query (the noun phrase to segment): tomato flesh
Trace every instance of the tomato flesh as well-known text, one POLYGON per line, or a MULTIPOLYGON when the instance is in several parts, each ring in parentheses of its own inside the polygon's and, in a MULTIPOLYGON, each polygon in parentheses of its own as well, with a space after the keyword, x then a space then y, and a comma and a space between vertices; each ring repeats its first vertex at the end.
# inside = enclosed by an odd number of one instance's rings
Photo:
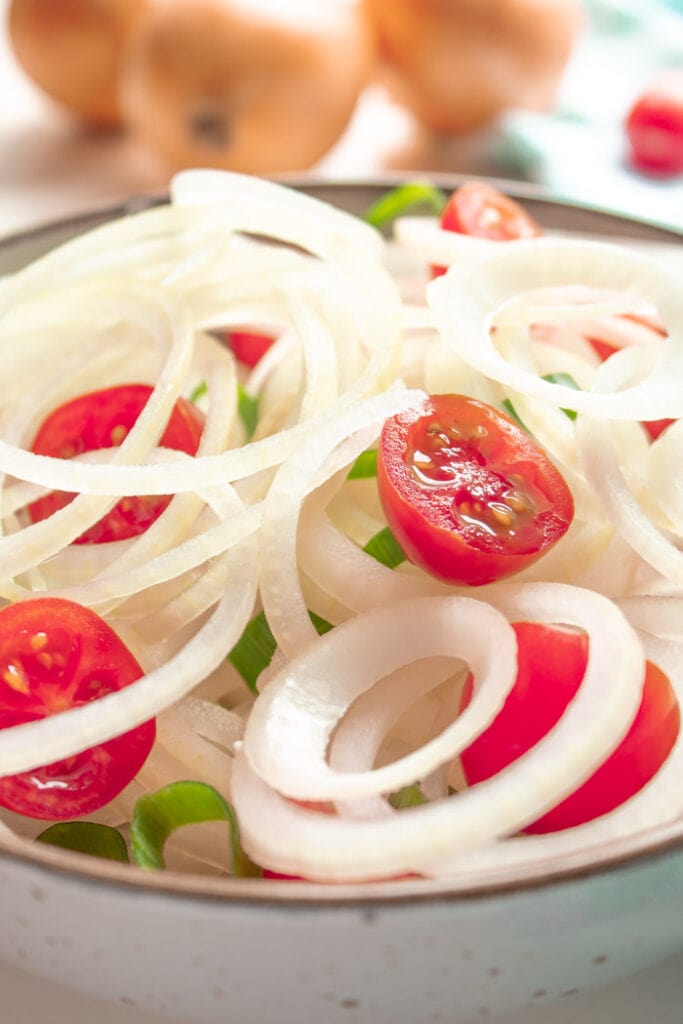
MULTIPOLYGON (((453 192, 441 215, 440 226, 444 230, 493 241, 507 241, 541 236, 542 231, 537 222, 514 200, 484 182, 472 181, 465 183, 453 192)), ((431 268, 433 278, 443 274, 447 268, 436 266, 431 268)))
POLYGON ((488 184, 472 180, 461 186, 452 194, 441 216, 441 226, 446 230, 495 241, 505 241, 538 236, 542 233, 540 227, 530 215, 514 200, 488 184))
POLYGON ((432 395, 421 408, 410 410, 389 419, 383 427, 378 455, 378 491, 388 523, 408 559, 445 582, 481 585, 515 574, 541 556, 565 534, 573 518, 573 498, 561 474, 529 436, 508 417, 482 402, 459 395, 432 395))
POLYGON ((629 111, 626 119, 625 128, 630 147, 630 162, 638 170, 655 175, 668 176, 683 173, 683 70, 673 70, 666 73, 637 99, 629 111))
MULTIPOLYGON (((57 598, 37 598, 0 609, 0 730, 35 721, 84 704, 125 687, 143 675, 141 666, 116 634, 95 612, 69 601, 57 598)), ((118 737, 63 760, 36 769, 0 779, 0 805, 22 815, 45 820, 65 820, 89 814, 108 803, 130 782, 149 754, 155 738, 155 722, 151 720, 118 737)))
MULTIPOLYGON (((137 420, 152 392, 152 387, 142 384, 127 384, 85 394, 62 405, 49 414, 42 424, 31 446, 33 453, 67 459, 84 452, 119 446, 137 420)), ((144 532, 170 504, 171 496, 123 497, 106 515, 75 540, 77 544, 101 543, 131 538, 144 532)), ((195 455, 198 448, 204 424, 204 415, 191 403, 180 397, 175 405, 168 423, 159 441, 161 446, 195 455)), ((28 510, 32 522, 41 521, 70 503, 76 495, 63 492, 51 492, 29 505, 28 510)))
MULTIPOLYGON (((468 785, 483 781, 502 770, 536 744, 557 722, 581 685, 588 658, 588 639, 585 634, 547 625, 526 622, 513 624, 518 643, 518 672, 514 686, 497 718, 462 754, 461 762, 468 785)), ((541 834, 579 825, 612 811, 638 792, 659 770, 672 748, 679 731, 680 713, 676 698, 668 679, 658 667, 648 662, 640 707, 627 734, 613 753, 577 790, 526 828, 525 832, 541 834)), ((469 678, 462 697, 462 708, 471 700, 472 682, 469 678)))
POLYGON ((270 348, 275 340, 274 335, 247 330, 230 330, 226 335, 226 340, 234 354, 235 358, 250 368, 254 368, 263 356, 270 348))

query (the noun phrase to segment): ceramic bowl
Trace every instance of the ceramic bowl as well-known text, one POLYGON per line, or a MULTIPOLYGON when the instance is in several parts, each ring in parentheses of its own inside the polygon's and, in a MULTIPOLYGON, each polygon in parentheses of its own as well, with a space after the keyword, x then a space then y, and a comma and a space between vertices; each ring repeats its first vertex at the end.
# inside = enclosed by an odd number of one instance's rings
MULTIPOLYGON (((3 910, 0 959, 77 990, 122 1004, 206 1024, 299 1024, 303 1021, 340 1024, 464 1024, 569 997, 607 983, 683 950, 683 821, 581 855, 559 859, 532 871, 492 871, 471 887, 417 879, 379 885, 322 887, 314 884, 221 879, 151 873, 38 845, 0 851, 0 898, 3 910)), ((503 182, 505 190, 524 199, 527 208, 549 228, 678 245, 681 238, 662 229, 583 208, 552 202, 530 189, 503 182)), ((55 224, 6 240, 0 246, 0 273, 14 269, 67 238, 150 200, 146 199, 55 224)), ((369 184, 303 184, 305 189, 341 206, 360 212, 389 185, 386 181, 369 184)), ((447 178, 441 184, 454 188, 458 179, 447 178)))

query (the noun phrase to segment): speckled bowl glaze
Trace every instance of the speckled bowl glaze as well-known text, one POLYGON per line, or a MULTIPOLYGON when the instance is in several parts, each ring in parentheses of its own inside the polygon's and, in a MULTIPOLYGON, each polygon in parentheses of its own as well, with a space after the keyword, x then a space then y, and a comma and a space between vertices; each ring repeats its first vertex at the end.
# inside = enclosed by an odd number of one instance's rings
MULTIPOLYGON (((0 850, 0 898, 3 910, 0 958, 85 993, 200 1024, 301 1024, 302 1020, 332 1024, 465 1024, 572 996, 653 964, 683 949, 683 821, 585 854, 547 863, 541 871, 493 871, 469 887, 417 879, 380 885, 323 887, 315 885, 155 874, 34 844, 0 850)), ((675 244, 681 237, 655 227, 548 200, 534 191, 503 181, 499 186, 523 200, 530 212, 549 228, 675 244)), ((0 242, 0 273, 15 269, 63 240, 155 199, 143 199, 29 232, 0 242)), ((343 207, 359 212, 393 183, 386 181, 360 184, 298 183, 302 188, 343 207)), ((450 176, 439 181, 449 190, 459 182, 450 176)))

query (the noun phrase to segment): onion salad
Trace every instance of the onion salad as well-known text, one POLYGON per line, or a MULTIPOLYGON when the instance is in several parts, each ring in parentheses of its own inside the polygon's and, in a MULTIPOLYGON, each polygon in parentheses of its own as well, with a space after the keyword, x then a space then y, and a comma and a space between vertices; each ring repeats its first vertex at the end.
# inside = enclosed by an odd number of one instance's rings
MULTIPOLYGON (((436 216, 398 216, 388 240, 369 223, 284 186, 227 172, 196 170, 173 178, 170 202, 97 227, 4 279, 0 288, 0 362, 4 400, 0 416, 0 610, 58 609, 71 602, 96 614, 126 647, 140 668, 126 685, 94 688, 88 700, 51 693, 44 713, 17 714, 29 683, 0 636, 0 675, 7 692, 0 717, 0 843, 14 847, 36 840, 149 868, 335 883, 418 877, 473 880, 496 868, 531 869, 679 819, 683 810, 683 743, 678 733, 678 705, 683 697, 683 308, 679 268, 666 253, 571 237, 528 237, 502 242, 445 229, 436 216), (422 568, 387 507, 386 424, 415 424, 438 396, 464 396, 467 407, 485 405, 552 463, 573 509, 558 540, 532 560, 470 580, 422 568), (580 642, 584 659, 571 697, 541 736, 488 778, 468 778, 468 750, 501 723, 523 673, 520 623, 540 637, 580 642), (534 823, 590 783, 635 730, 653 671, 665 677, 674 696, 675 730, 654 771, 615 807, 553 831, 535 832, 534 823), (59 818, 59 781, 41 784, 56 813, 28 814, 3 800, 4 788, 51 765, 70 764, 154 721, 148 756, 105 805, 59 818), (98 402, 133 385, 147 388, 139 416, 109 442, 60 451, 38 447, 38 428, 58 409, 91 392, 98 402), (155 501, 159 507, 139 531, 83 543, 96 525, 155 501), (179 408, 198 432, 195 446, 164 439, 179 408), (267 338, 256 357, 240 356, 238 336, 267 338), (35 512, 56 495, 68 496, 46 516, 35 512)), ((482 525, 480 505, 460 504, 465 531, 506 531, 525 501, 511 490, 510 505, 495 503, 493 527, 482 525)), ((433 460, 419 449, 414 476, 433 471, 441 452, 471 441, 438 422, 433 460)), ((30 654, 40 662, 40 632, 30 654)))

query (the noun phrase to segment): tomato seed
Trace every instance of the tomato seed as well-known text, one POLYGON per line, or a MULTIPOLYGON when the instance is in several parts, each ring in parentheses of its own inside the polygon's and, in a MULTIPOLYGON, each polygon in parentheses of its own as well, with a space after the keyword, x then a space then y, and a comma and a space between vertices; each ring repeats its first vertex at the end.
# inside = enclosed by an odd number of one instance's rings
POLYGON ((523 513, 529 511, 530 507, 529 502, 520 494, 514 491, 510 491, 505 496, 506 504, 513 510, 518 513, 523 513))
POLYGON ((489 510, 491 517, 501 526, 509 530, 514 525, 516 518, 515 512, 505 504, 499 503, 493 503, 489 505, 489 510))
POLYGON ((3 678, 5 682, 9 687, 17 692, 24 694, 28 694, 29 690, 29 685, 27 677, 22 667, 11 661, 3 674, 3 678))

